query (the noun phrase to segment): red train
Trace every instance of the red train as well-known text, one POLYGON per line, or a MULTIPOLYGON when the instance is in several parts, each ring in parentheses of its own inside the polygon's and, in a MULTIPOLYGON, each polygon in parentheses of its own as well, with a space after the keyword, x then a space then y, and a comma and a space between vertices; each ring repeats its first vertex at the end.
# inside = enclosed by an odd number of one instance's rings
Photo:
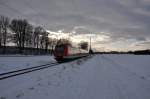
POLYGON ((55 58, 57 62, 63 62, 72 60, 80 58, 88 55, 89 52, 85 50, 83 50, 79 48, 73 47, 69 44, 59 44, 55 46, 54 55, 55 58))

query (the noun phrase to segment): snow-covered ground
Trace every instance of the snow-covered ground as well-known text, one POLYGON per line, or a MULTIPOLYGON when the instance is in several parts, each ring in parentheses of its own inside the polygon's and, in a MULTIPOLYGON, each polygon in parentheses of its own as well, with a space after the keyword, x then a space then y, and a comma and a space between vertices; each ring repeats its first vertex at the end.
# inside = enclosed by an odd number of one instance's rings
POLYGON ((7 55, 3 56, 1 54, 0 59, 0 73, 6 72, 14 70, 16 70, 29 67, 40 65, 49 63, 56 60, 53 59, 53 56, 48 56, 50 55, 44 56, 45 55, 41 56, 35 56, 27 55, 29 56, 17 55, 13 55, 5 56, 7 55))
POLYGON ((150 99, 150 56, 138 55, 140 56, 132 55, 96 55, 90 58, 74 61, 75 62, 65 63, 49 68, 22 75, 0 81, 0 99, 150 99))

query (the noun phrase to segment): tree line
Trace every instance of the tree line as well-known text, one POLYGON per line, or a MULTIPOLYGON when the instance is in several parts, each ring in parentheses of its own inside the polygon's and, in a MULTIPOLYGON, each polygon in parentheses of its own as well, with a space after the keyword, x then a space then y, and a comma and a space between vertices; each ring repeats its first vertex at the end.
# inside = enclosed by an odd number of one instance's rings
POLYGON ((34 27, 33 25, 28 22, 28 20, 24 19, 15 19, 9 20, 11 19, 5 16, 0 16, 0 48, 3 47, 3 51, 5 54, 5 51, 7 43, 12 42, 13 42, 13 44, 19 48, 20 53, 22 53, 22 52, 26 46, 27 47, 40 49, 44 49, 46 50, 51 47, 52 50, 57 41, 56 39, 50 39, 48 36, 49 34, 43 27, 39 26, 34 27))

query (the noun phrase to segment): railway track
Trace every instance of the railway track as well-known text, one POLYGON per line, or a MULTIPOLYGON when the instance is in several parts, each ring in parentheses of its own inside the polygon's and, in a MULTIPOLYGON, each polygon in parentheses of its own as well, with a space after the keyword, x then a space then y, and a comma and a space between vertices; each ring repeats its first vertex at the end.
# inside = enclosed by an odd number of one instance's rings
POLYGON ((38 66, 36 66, 28 68, 16 70, 4 73, 1 73, 0 76, 0 80, 2 80, 12 77, 20 75, 31 72, 43 69, 47 68, 58 65, 60 63, 55 63, 57 62, 53 63, 55 62, 47 64, 46 64, 38 66))
MULTIPOLYGON (((51 63, 42 65, 30 67, 31 68, 26 68, 12 71, 4 73, 1 73, 0 76, 0 80, 2 80, 16 76, 17 76, 31 72, 43 69, 55 66, 59 64, 61 64, 61 63, 53 62, 51 63)), ((84 58, 89 56, 84 56, 86 57, 81 57, 84 58)), ((67 62, 62 62, 62 63, 66 63, 67 62)), ((79 59, 81 59, 80 57, 79 59)), ((76 60, 78 60, 77 58, 76 60)), ((69 60, 68 62, 70 62, 69 60)), ((73 60, 72 59, 72 61, 73 61, 73 60)))

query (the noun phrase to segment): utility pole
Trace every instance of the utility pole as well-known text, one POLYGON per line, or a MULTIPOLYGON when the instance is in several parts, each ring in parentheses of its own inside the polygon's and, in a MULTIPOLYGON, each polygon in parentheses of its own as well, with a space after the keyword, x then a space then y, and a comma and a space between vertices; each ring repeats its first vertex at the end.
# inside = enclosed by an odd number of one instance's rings
POLYGON ((91 35, 90 37, 90 44, 89 53, 92 54, 93 54, 93 52, 91 46, 91 35))
POLYGON ((91 35, 90 37, 90 51, 91 49, 91 35))

